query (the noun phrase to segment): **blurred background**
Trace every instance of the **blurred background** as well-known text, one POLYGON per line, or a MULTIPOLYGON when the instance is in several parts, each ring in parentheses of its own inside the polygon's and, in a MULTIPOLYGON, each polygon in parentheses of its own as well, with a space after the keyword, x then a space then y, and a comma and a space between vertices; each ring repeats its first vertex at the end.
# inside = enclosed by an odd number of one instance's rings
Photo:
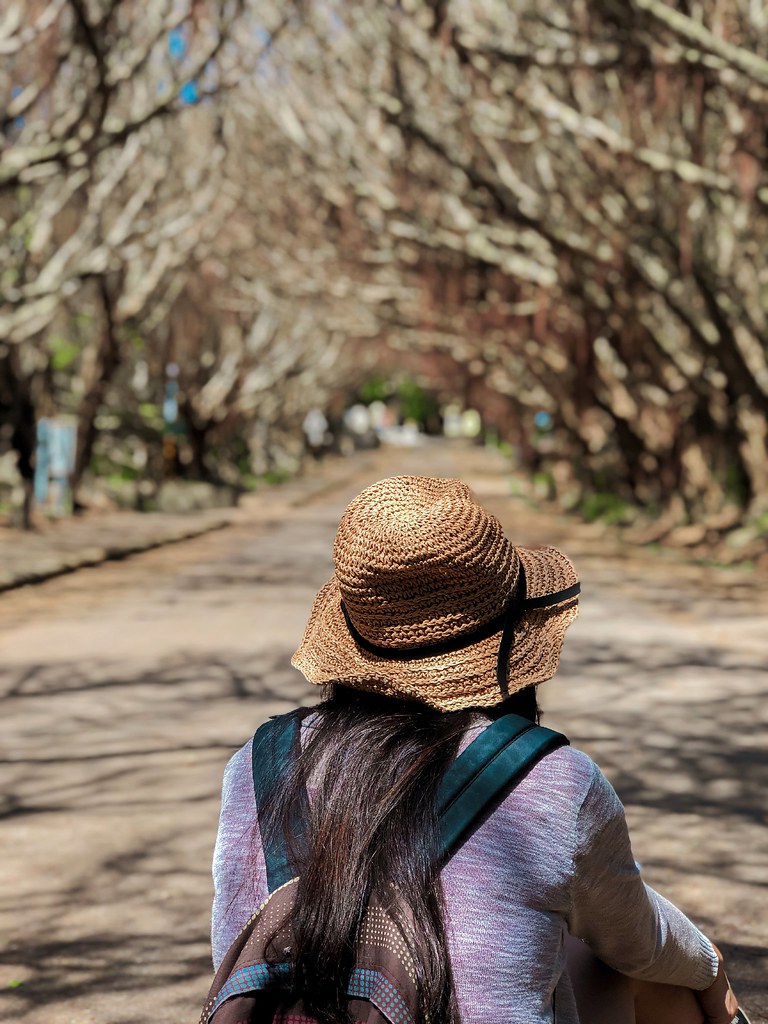
POLYGON ((557 677, 542 689, 546 720, 597 760, 624 802, 643 874, 717 940, 754 1024, 767 1024, 768 756, 768 7, 756 0, 0 0, 0 848, 0 1007, 18 1024, 122 1024, 195 1020, 210 982, 210 868, 224 763, 266 717, 319 697, 289 665, 317 590, 332 575, 332 540, 346 502, 374 480, 400 472, 463 477, 516 544, 557 544, 574 559, 584 587, 557 677))
POLYGON ((768 538, 768 268, 763 257, 768 243, 768 14, 761 0, 573 0, 452 0, 338 3, 249 0, 6 0, 0 18, 0 516, 17 528, 91 507, 163 508, 232 501, 261 482, 294 474, 307 459, 392 439, 411 444, 418 434, 467 434, 502 449, 537 494, 591 519, 648 523, 645 540, 669 540, 717 560, 760 560, 768 538))

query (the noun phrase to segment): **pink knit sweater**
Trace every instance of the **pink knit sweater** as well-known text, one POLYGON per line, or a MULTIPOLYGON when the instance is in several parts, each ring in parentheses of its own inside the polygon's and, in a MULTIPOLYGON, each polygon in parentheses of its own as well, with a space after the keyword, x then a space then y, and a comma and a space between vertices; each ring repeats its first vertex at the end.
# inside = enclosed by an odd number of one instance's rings
MULTIPOLYGON (((634 977, 703 990, 717 974, 717 958, 710 942, 678 909, 644 883, 632 854, 622 805, 609 782, 586 754, 565 746, 543 758, 448 862, 442 874, 446 905, 448 943, 462 1024, 501 1021, 511 1024, 580 1024, 565 964, 563 941, 566 930, 587 942, 595 954, 612 967, 634 977)), ((212 942, 214 965, 218 965, 229 943, 268 894, 251 777, 251 741, 231 758, 225 771, 221 815, 213 863, 214 887, 212 942)), ((464 746, 476 735, 482 724, 469 729, 464 746)))

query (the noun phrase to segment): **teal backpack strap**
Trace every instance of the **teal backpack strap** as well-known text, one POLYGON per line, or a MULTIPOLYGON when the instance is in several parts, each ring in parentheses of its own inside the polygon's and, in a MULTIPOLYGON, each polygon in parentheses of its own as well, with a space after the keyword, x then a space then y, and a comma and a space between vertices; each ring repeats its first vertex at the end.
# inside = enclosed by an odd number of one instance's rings
MULTIPOLYGON (((502 798, 538 760, 551 750, 568 743, 567 737, 511 713, 498 719, 485 728, 448 769, 438 790, 437 808, 440 827, 440 859, 447 860, 468 836, 482 816, 502 798)), ((288 714, 272 718, 255 733, 252 745, 252 771, 257 808, 261 805, 268 792, 283 784, 300 749, 301 721, 308 709, 300 708, 288 714)), ((283 831, 273 829, 262 835, 268 886, 270 893, 296 875, 283 831)), ((303 825, 308 816, 308 799, 304 791, 291 823, 296 842, 301 844, 303 825)), ((301 845, 296 852, 300 857, 301 845)))
MULTIPOLYGON (((272 718, 259 728, 254 736, 252 744, 252 773, 257 809, 261 806, 268 793, 284 784, 293 762, 300 752, 300 734, 302 718, 307 714, 307 709, 300 708, 286 714, 272 718)), ((268 888, 271 893, 296 875, 290 855, 286 838, 281 829, 269 829, 266 835, 262 830, 262 841, 266 867, 268 888)), ((304 824, 308 816, 308 799, 304 791, 291 821, 291 831, 300 848, 304 824)))
POLYGON ((438 792, 437 808, 440 827, 440 853, 442 860, 448 859, 469 835, 484 813, 488 812, 522 777, 536 763, 548 752, 569 742, 562 734, 537 725, 518 715, 508 714, 494 721, 467 747, 446 772, 438 792))

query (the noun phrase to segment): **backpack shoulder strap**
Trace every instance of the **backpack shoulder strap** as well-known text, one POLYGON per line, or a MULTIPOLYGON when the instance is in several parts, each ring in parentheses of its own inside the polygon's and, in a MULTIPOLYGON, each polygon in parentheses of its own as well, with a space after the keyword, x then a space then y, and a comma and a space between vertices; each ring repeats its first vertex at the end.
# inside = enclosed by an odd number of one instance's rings
MULTIPOLYGON (((534 724, 521 716, 509 714, 494 721, 467 747, 446 772, 438 791, 437 809, 440 826, 440 859, 446 861, 468 837, 485 814, 548 752, 569 742, 562 734, 534 724)), ((257 809, 271 790, 286 780, 292 764, 300 751, 301 721, 308 709, 301 708, 271 719, 258 729, 252 742, 252 771, 257 809)), ((283 830, 271 830, 261 834, 270 893, 290 880, 295 873, 283 830)), ((308 812, 308 801, 305 791, 291 821, 293 834, 299 843, 308 812)))
POLYGON ((470 744, 448 769, 439 788, 437 806, 440 828, 440 853, 443 860, 448 859, 471 833, 484 815, 548 752, 569 742, 562 734, 534 724, 521 716, 509 714, 494 721, 470 744))
MULTIPOLYGON (((257 811, 262 805, 268 793, 284 784, 294 761, 300 753, 300 738, 301 722, 308 710, 304 708, 299 708, 289 713, 271 718, 258 729, 253 738, 252 747, 252 772, 257 811)), ((268 888, 270 893, 290 880, 295 875, 285 836, 281 829, 268 829, 261 833, 267 876, 268 888)), ((305 791, 301 793, 300 805, 295 809, 291 824, 294 838, 300 842, 308 811, 307 796, 305 791)))

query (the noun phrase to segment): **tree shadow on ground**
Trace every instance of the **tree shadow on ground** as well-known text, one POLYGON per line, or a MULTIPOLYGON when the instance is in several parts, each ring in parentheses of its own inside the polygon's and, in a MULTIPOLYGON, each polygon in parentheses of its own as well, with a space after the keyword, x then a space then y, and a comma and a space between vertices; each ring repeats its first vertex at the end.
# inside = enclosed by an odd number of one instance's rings
POLYGON ((115 664, 106 659, 94 659, 74 664, 58 661, 28 665, 19 670, 7 669, 0 671, 0 699, 36 697, 120 689, 147 685, 163 689, 175 688, 179 698, 185 701, 214 700, 232 696, 257 702, 273 700, 290 702, 295 695, 309 689, 290 665, 291 649, 286 648, 256 655, 226 652, 186 654, 182 651, 155 667, 145 667, 131 673, 121 673, 115 664))
MULTIPOLYGON (((0 957, 0 1017, 16 1020, 102 1020, 132 1022, 160 1019, 194 1020, 212 975, 206 920, 210 889, 209 858, 189 854, 199 848, 200 823, 210 815, 205 811, 197 819, 187 811, 182 822, 169 810, 170 834, 152 837, 128 826, 128 836, 115 854, 96 856, 86 848, 79 863, 63 862, 67 882, 55 877, 40 878, 31 894, 5 893, 0 903, 0 916, 16 925, 7 931, 0 957), (16 978, 23 982, 16 987, 9 984, 16 978)), ((82 817, 74 816, 70 827, 77 829, 82 817)))
MULTIPOLYGON (((4 706, 9 722, 17 722, 0 762, 4 778, 0 818, 109 807, 111 794, 120 791, 120 807, 136 802, 152 805, 162 800, 162 789, 151 785, 151 777, 189 760, 219 762, 239 747, 269 713, 279 713, 302 703, 315 703, 321 693, 290 667, 290 650, 276 649, 252 658, 239 653, 179 654, 159 665, 121 674, 109 662, 93 661, 79 664, 43 663, 17 671, 8 669, 0 675, 5 695, 4 706)), ((211 774, 211 787, 221 781, 211 774)))
POLYGON ((575 746, 585 749, 600 764, 628 809, 636 850, 642 846, 644 868, 651 872, 652 881, 679 898, 707 932, 717 937, 725 929, 734 942, 722 942, 733 983, 756 1021, 768 1022, 768 948, 753 941, 765 933, 764 918, 768 908, 768 840, 765 828, 768 817, 768 759, 765 739, 768 722, 768 664, 757 656, 705 644, 696 647, 642 644, 617 635, 616 640, 596 643, 574 637, 549 700, 546 686, 541 693, 549 713, 544 722, 566 731, 575 746), (751 939, 737 940, 745 930, 751 939))
POLYGON ((252 659, 239 653, 217 652, 204 656, 182 652, 158 665, 129 672, 104 660, 73 664, 49 663, 0 673, 6 695, 3 708, 14 718, 3 759, 3 844, 15 849, 19 858, 0 900, 0 912, 6 939, 0 958, 0 1015, 37 1022, 50 1007, 46 1020, 93 1019, 132 1022, 154 1019, 195 1019, 211 978, 208 920, 211 895, 210 865, 224 764, 268 715, 317 700, 320 691, 307 685, 289 663, 291 651, 276 647, 252 659), (166 1006, 155 1018, 153 1004, 166 1006), (24 982, 17 987, 7 987, 15 978, 24 982))
MULTIPOLYGON (((9 709, 25 711, 24 728, 15 735, 11 752, 1 763, 8 779, 4 800, 7 824, 39 818, 43 824, 71 819, 73 828, 119 818, 127 822, 125 841, 114 851, 24 896, 6 893, 0 904, 3 917, 25 922, 0 956, 5 974, 22 966, 27 982, 1 994, 12 1018, 40 1020, 41 1008, 80 999, 84 1005, 108 992, 131 1007, 113 1017, 115 1021, 151 1020, 153 1002, 180 987, 190 995, 170 995, 184 1011, 165 1019, 193 1018, 211 975, 205 921, 210 893, 208 871, 222 767, 227 756, 245 741, 265 716, 319 697, 289 665, 290 650, 276 648, 255 658, 236 653, 180 654, 158 665, 128 674, 101 660, 74 666, 47 662, 0 676, 9 709), (113 932, 78 920, 69 939, 45 922, 66 920, 74 908, 99 906, 115 907, 113 932), (150 840, 140 831, 151 812, 165 817, 167 834, 150 840), (167 889, 171 894, 161 902, 156 895, 167 889)), ((751 837, 765 823, 768 776, 762 716, 768 694, 768 672, 764 664, 712 648, 651 652, 617 643, 571 647, 564 681, 568 692, 557 723, 599 760, 627 805, 663 820, 691 816, 751 837)), ((768 1001, 766 949, 753 944, 724 943, 733 975, 758 1023, 768 1001)), ((745 879, 757 899, 766 900, 765 841, 739 855, 745 879)), ((713 853, 695 868, 718 879, 733 871, 733 862, 713 853)), ((687 868, 677 860, 658 856, 656 867, 679 873, 687 868)))
POLYGON ((765 825, 768 812, 764 796, 768 787, 768 760, 765 742, 768 702, 768 665, 715 648, 658 652, 634 650, 620 644, 570 647, 567 669, 567 695, 557 702, 572 734, 606 769, 625 802, 669 813, 740 817, 765 825), (587 679, 591 685, 583 695, 579 690, 587 679), (597 707, 594 697, 599 691, 600 701, 597 707))
MULTIPOLYGON (((102 1019, 140 1022, 154 1019, 151 991, 166 992, 174 986, 182 985, 190 991, 186 1016, 192 1022, 201 1008, 212 973, 206 933, 191 937, 183 933, 171 936, 156 934, 95 934, 88 939, 52 942, 33 939, 28 943, 15 944, 12 950, 0 952, 0 963, 6 976, 21 964, 33 968, 21 985, 0 989, 0 1013, 5 1019, 38 1021, 51 1018, 38 1015, 40 1011, 77 999, 79 1009, 89 1007, 91 998, 97 994, 121 1005, 129 995, 132 1008, 128 1015, 102 1019)), ((87 1019, 79 1015, 71 1019, 87 1019)))

